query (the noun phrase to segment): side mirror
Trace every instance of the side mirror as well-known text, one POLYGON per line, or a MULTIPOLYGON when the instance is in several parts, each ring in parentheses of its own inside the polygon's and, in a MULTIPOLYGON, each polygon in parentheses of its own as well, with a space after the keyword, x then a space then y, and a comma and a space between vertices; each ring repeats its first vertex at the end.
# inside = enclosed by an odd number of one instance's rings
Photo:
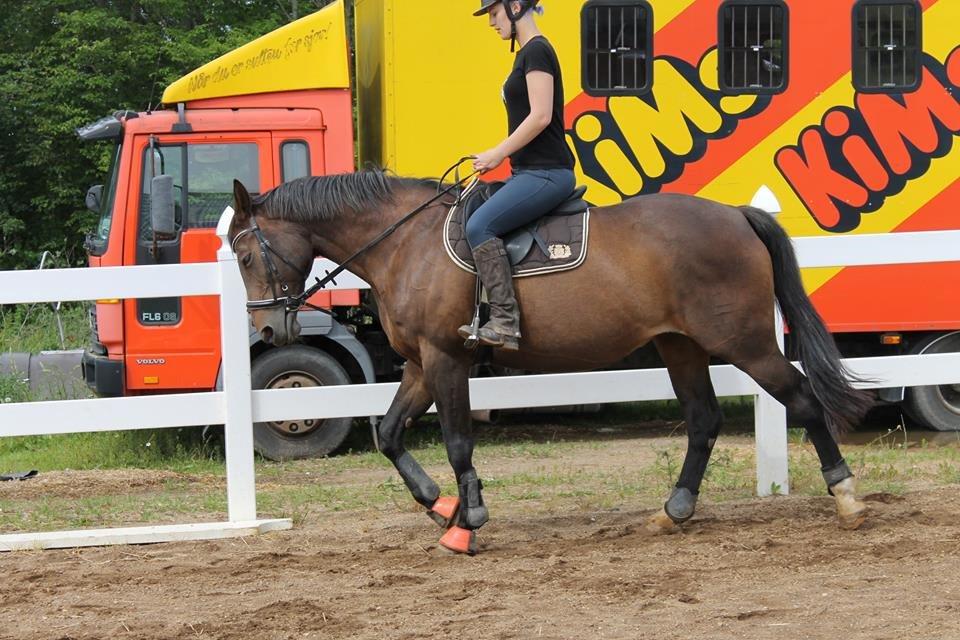
POLYGON ((151 219, 153 231, 156 238, 172 238, 176 233, 175 209, 173 175, 160 175, 151 179, 151 219))
POLYGON ((85 197, 85 206, 91 211, 98 214, 101 214, 102 196, 104 185, 94 185, 89 188, 85 197))

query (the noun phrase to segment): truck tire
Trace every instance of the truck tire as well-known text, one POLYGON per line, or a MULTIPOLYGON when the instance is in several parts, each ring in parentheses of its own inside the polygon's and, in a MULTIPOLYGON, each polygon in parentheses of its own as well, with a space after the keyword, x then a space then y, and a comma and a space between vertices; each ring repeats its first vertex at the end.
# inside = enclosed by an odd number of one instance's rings
MULTIPOLYGON (((960 384, 948 384, 907 388, 904 409, 916 422, 938 431, 960 431, 960 384)), ((919 344, 912 351, 916 353, 951 353, 960 351, 960 332, 950 334, 932 336, 919 344)))
MULTIPOLYGON (((330 355, 314 347, 298 344, 269 350, 255 359, 251 366, 251 380, 253 389, 272 389, 351 384, 351 380, 341 365, 330 355)), ((253 429, 255 450, 265 458, 276 461, 307 458, 328 455, 338 448, 348 434, 353 418, 343 418, 307 419, 255 423, 253 429)))

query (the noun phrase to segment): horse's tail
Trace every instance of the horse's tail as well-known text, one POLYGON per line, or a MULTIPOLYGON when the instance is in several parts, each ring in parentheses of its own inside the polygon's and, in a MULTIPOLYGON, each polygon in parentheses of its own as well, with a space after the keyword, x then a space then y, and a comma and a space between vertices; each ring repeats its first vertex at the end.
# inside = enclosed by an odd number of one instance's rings
POLYGON ((803 288, 798 265, 791 241, 783 229, 770 214, 760 209, 743 206, 741 211, 770 254, 773 270, 775 296, 796 344, 797 352, 813 393, 823 406, 828 427, 835 436, 858 423, 873 404, 872 393, 853 388, 852 383, 865 381, 851 374, 842 364, 840 354, 833 339, 803 288))

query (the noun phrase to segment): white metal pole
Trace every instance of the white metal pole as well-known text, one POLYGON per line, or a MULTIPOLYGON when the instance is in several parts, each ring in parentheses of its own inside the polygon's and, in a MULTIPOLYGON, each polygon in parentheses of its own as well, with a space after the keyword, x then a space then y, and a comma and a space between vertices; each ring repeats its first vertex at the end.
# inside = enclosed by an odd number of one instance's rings
POLYGON ((216 232, 223 244, 217 253, 221 287, 220 298, 223 395, 225 422, 225 448, 229 521, 234 522, 251 521, 256 519, 255 475, 253 449, 251 381, 249 349, 249 322, 245 307, 246 295, 236 259, 226 238, 234 211, 229 207, 222 216, 216 232))
MULTIPOLYGON (((766 392, 762 391, 755 398, 755 425, 757 484, 757 492, 759 496, 768 496, 774 494, 788 495, 789 491, 788 478, 788 457, 786 411, 785 407, 766 392)), ((779 308, 775 308, 775 329, 780 350, 784 351, 784 323, 779 308)))

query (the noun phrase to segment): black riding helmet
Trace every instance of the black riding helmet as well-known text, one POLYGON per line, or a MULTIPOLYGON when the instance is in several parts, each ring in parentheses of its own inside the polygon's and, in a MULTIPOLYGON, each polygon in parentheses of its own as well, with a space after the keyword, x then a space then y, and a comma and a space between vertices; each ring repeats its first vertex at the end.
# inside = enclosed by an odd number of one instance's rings
POLYGON ((511 52, 515 51, 516 35, 516 22, 522 18, 527 12, 538 4, 540 0, 481 0, 481 5, 479 9, 472 14, 475 16, 480 16, 489 12, 494 5, 499 3, 503 5, 507 15, 511 22, 511 52), (511 6, 512 2, 518 2, 521 6, 519 13, 514 13, 511 6))

